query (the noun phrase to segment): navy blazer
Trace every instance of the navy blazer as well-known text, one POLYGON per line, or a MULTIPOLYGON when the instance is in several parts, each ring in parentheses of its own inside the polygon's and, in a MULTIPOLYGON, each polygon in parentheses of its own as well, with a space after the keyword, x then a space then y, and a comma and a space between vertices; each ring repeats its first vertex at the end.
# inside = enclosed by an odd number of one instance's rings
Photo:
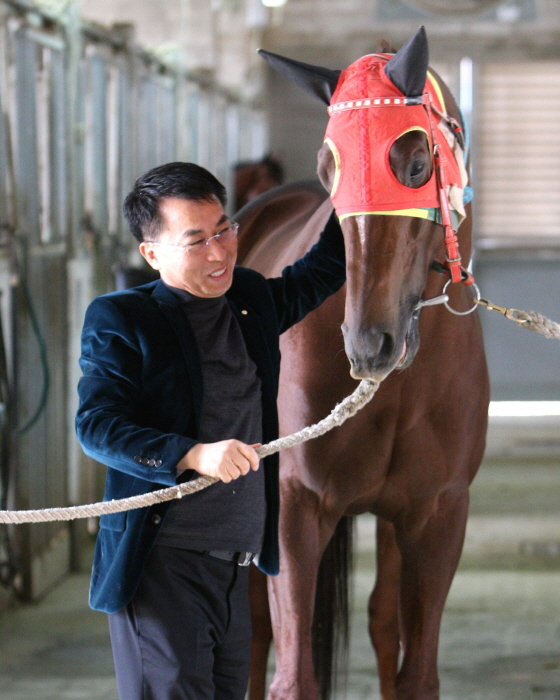
MULTIPOLYGON (((82 337, 81 378, 78 387, 80 402, 76 420, 77 437, 87 455, 108 466, 104 500, 120 499, 176 484, 176 465, 197 441, 203 392, 202 370, 195 337, 179 298, 160 281, 131 289, 112 293, 96 298, 87 309, 82 337)), ((345 279, 344 246, 339 225, 333 213, 319 241, 301 260, 283 270, 281 278, 267 279, 253 270, 236 266, 227 299, 241 328, 249 354, 255 363, 261 381, 263 412, 263 444, 278 437, 277 395, 280 364, 279 336, 341 287, 345 279)), ((90 606, 112 614, 126 605, 133 598, 145 563, 170 502, 101 517, 95 552, 90 591, 90 606)), ((278 531, 279 497, 278 454, 264 459, 267 512, 263 545, 258 565, 266 574, 277 575, 279 568, 278 531)))

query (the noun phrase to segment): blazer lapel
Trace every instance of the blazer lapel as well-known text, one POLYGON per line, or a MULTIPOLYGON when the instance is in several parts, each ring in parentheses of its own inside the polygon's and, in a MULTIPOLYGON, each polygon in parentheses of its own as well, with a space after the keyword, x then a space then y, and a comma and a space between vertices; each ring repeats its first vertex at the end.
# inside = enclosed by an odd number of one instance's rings
POLYGON ((192 388, 197 429, 200 430, 200 423, 202 408, 203 386, 203 379, 201 361, 195 336, 192 328, 184 311, 180 299, 159 279, 152 294, 161 311, 167 318, 176 335, 180 345, 185 363, 186 363, 192 388))

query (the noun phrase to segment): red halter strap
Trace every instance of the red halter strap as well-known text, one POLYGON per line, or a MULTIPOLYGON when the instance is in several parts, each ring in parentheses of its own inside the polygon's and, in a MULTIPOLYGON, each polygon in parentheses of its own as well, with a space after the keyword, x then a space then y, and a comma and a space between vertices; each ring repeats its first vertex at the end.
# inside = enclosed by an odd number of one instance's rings
MULTIPOLYGON (((439 198, 442 221, 444 228, 444 242, 446 250, 446 261, 445 266, 449 273, 452 282, 462 282, 470 286, 474 281, 474 277, 462 266, 462 262, 457 234, 453 226, 447 193, 447 189, 450 184, 446 172, 446 157, 441 151, 440 145, 436 142, 434 131, 432 126, 432 137, 434 152, 434 164, 438 186, 439 198)), ((432 110, 452 124, 455 134, 462 134, 461 126, 456 122, 446 115, 442 114, 430 104, 432 110)))
POLYGON ((463 269, 457 234, 452 224, 451 214, 447 194, 447 189, 450 184, 447 178, 446 169, 446 158, 441 152, 440 146, 433 138, 434 152, 434 166, 436 170, 436 175, 438 187, 440 208, 444 230, 444 240, 446 251, 446 267, 448 268, 452 282, 458 282, 465 281, 466 284, 471 284, 474 280, 469 273, 467 280, 463 280, 463 269))

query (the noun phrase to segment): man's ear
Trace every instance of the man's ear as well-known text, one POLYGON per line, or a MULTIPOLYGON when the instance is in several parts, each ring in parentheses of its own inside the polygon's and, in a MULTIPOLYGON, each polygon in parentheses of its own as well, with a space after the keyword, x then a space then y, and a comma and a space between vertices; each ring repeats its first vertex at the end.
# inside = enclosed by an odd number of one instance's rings
POLYGON ((160 264, 157 253, 157 248, 151 245, 147 242, 144 241, 139 244, 139 251, 142 256, 154 270, 160 270, 160 264))

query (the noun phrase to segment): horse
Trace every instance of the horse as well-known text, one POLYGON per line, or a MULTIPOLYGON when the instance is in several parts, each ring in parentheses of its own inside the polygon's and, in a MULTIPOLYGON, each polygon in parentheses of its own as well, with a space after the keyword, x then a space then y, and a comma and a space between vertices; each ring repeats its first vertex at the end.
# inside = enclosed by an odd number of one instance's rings
POLYGON ((273 155, 267 154, 259 161, 243 161, 235 165, 234 172, 235 210, 238 211, 250 201, 271 188, 281 185, 284 181, 284 170, 280 161, 273 155))
POLYGON ((466 527, 470 485, 480 464, 485 446, 489 385, 478 313, 452 316, 443 305, 424 305, 446 299, 448 307, 464 313, 473 307, 472 278, 464 265, 471 257, 471 210, 462 204, 466 186, 460 113, 445 83, 428 66, 428 41, 422 27, 396 54, 382 53, 363 57, 343 71, 334 71, 263 52, 269 63, 330 106, 326 139, 318 154, 318 175, 325 191, 310 183, 277 188, 248 204, 237 217, 240 223, 239 261, 271 277, 309 250, 335 206, 345 240, 347 284, 281 338, 282 359, 279 396, 280 434, 290 434, 321 419, 364 378, 382 382, 373 400, 349 421, 324 436, 281 453, 280 575, 268 579, 269 619, 264 584, 252 566, 254 646, 250 699, 264 697, 264 670, 272 628, 277 669, 268 692, 270 700, 312 700, 329 697, 337 665, 333 657, 337 619, 345 636, 345 590, 354 515, 370 512, 377 516, 377 577, 369 602, 369 632, 376 655, 382 700, 438 700, 437 650, 440 624, 445 601, 460 558, 466 527))

